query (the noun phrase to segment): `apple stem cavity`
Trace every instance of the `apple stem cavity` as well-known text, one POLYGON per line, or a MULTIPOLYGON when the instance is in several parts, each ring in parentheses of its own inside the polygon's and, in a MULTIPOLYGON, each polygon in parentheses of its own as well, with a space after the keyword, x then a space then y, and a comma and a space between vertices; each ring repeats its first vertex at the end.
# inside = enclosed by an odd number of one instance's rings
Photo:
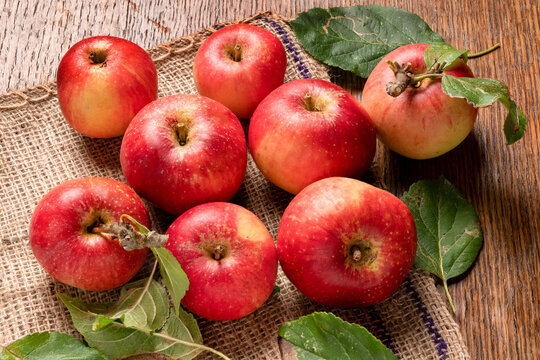
POLYGON ((226 248, 222 245, 218 244, 211 250, 212 258, 217 261, 218 261, 224 258, 226 248))
POLYGON ((95 50, 96 51, 91 51, 88 55, 91 64, 98 65, 101 67, 103 67, 107 66, 107 54, 105 51, 95 50))
POLYGON ((243 57, 242 50, 242 46, 238 43, 237 43, 231 48, 230 46, 226 51, 230 59, 235 62, 239 62, 241 61, 243 57))
POLYGON ((116 222, 113 223, 94 228, 93 232, 97 233, 106 238, 106 239, 117 238, 121 246, 127 251, 146 248, 158 248, 163 246, 168 240, 168 235, 158 233, 154 231, 150 231, 146 234, 137 231, 132 224, 125 222, 116 222))

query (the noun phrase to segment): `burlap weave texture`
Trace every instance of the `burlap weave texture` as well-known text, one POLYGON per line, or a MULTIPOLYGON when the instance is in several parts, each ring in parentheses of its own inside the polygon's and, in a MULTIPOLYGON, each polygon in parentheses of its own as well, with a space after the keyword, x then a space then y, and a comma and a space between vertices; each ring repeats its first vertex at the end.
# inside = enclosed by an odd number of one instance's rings
MULTIPOLYGON (((48 84, 27 91, 0 96, 0 225, 2 229, 0 236, 0 344, 4 345, 32 332, 57 330, 77 335, 67 311, 54 292, 60 292, 79 297, 86 301, 104 302, 113 300, 119 292, 87 292, 68 287, 55 281, 43 271, 35 259, 28 244, 28 226, 33 210, 44 194, 63 181, 81 177, 102 176, 125 181, 120 167, 119 154, 121 139, 91 139, 80 135, 70 128, 61 114, 55 94, 55 84, 48 84)), ((366 327, 402 359, 470 359, 457 326, 435 286, 432 278, 421 270, 413 269, 404 283, 392 297, 381 304, 364 309, 344 310, 325 307, 311 302, 299 293, 280 271, 277 284, 281 288, 255 313, 237 321, 217 322, 199 319, 201 330, 206 344, 219 350, 235 359, 280 359, 277 330, 285 322, 316 311, 331 311, 338 316, 366 327)), ((198 46, 215 30, 228 24, 221 25, 149 50, 156 63, 159 79, 159 96, 196 92, 192 77, 192 62, 198 46)), ((245 181, 232 201, 252 210, 265 224, 275 239, 281 216, 292 196, 272 185, 261 175, 250 156, 245 181)), ((280 17, 267 12, 245 20, 251 24, 260 26, 276 34, 282 41, 287 53, 288 63, 285 81, 303 78, 317 78, 329 80, 328 69, 313 59, 302 49, 288 25, 280 17)), ((155 229, 164 232, 174 218, 150 207, 155 229)), ((199 358, 212 358, 207 354, 202 354, 199 358)), ((377 176, 375 167, 371 174, 377 176)))

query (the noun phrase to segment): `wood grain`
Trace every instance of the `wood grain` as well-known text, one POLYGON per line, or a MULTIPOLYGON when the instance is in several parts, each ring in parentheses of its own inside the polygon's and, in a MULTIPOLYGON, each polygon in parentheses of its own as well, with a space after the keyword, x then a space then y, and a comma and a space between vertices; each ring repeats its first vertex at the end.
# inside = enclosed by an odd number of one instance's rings
MULTIPOLYGON (((119 36, 148 47, 194 32, 217 22, 247 17, 259 10, 270 10, 291 17, 308 8, 373 3, 392 5, 414 12, 424 19, 452 45, 477 51, 501 41, 502 48, 489 56, 471 61, 470 65, 477 76, 500 79, 508 85, 514 98, 528 116, 529 124, 525 138, 511 147, 506 147, 502 131, 505 109, 498 104, 490 108, 481 110, 473 133, 455 150, 439 158, 425 161, 413 161, 396 155, 379 146, 377 159, 383 167, 387 184, 394 193, 400 194, 413 182, 423 178, 435 178, 442 173, 455 184, 474 205, 481 219, 485 240, 484 246, 473 268, 451 284, 450 290, 457 308, 456 317, 473 359, 539 359, 540 355, 538 332, 540 328, 540 247, 538 237, 540 233, 540 168, 538 93, 540 33, 538 1, 501 0, 459 1, 391 1, 369 2, 297 0, 237 1, 188 0, 173 2, 162 0, 149 2, 140 0, 83 2, 79 1, 8 0, 0 3, 0 92, 15 90, 54 80, 56 68, 64 52, 77 41, 88 36, 102 34, 119 36)), ((363 80, 336 70, 335 80, 359 97, 363 80)))

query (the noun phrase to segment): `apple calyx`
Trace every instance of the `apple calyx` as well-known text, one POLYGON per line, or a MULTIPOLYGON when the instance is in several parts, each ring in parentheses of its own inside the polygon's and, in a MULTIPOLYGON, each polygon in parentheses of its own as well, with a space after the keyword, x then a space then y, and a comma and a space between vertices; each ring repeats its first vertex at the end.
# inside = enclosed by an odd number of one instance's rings
POLYGON ((143 233, 136 230, 133 225, 127 222, 115 222, 94 228, 92 232, 99 234, 108 239, 113 238, 117 238, 120 244, 125 250, 129 251, 137 249, 150 248, 158 248, 163 246, 168 240, 168 235, 158 233, 154 231, 150 231, 147 233, 143 233))
POLYGON ((362 240, 352 244, 349 248, 347 252, 347 263, 355 267, 368 266, 372 264, 376 260, 378 253, 375 249, 373 249, 370 242, 362 240))
POLYGON ((89 58, 91 64, 95 65, 99 65, 100 68, 107 66, 107 59, 108 55, 107 55, 106 51, 97 49, 99 50, 94 50, 88 53, 88 60, 89 58))

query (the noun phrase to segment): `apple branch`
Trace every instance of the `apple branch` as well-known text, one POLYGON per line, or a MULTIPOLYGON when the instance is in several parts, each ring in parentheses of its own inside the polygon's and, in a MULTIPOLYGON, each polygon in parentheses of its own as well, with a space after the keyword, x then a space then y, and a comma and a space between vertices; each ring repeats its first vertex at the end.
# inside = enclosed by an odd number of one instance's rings
POLYGON ((394 73, 396 77, 396 82, 391 82, 387 83, 386 87, 386 91, 390 96, 396 97, 403 93, 412 81, 415 75, 410 71, 411 65, 410 63, 400 65, 395 61, 387 61, 388 64, 394 73))
POLYGON ((408 86, 417 87, 420 85, 421 81, 427 78, 442 77, 442 70, 446 64, 444 63, 435 62, 433 66, 429 70, 424 73, 418 74, 416 75, 411 72, 411 63, 399 65, 396 61, 386 61, 396 76, 396 82, 388 82, 386 86, 386 92, 391 96, 396 97, 402 94, 408 86))
POLYGON ((124 249, 129 251, 131 250, 147 248, 158 248, 163 246, 168 240, 168 235, 158 233, 154 231, 150 231, 147 233, 142 233, 136 230, 132 224, 125 222, 107 224, 99 228, 95 228, 94 230, 104 236, 108 235, 118 239, 120 244, 124 249))

